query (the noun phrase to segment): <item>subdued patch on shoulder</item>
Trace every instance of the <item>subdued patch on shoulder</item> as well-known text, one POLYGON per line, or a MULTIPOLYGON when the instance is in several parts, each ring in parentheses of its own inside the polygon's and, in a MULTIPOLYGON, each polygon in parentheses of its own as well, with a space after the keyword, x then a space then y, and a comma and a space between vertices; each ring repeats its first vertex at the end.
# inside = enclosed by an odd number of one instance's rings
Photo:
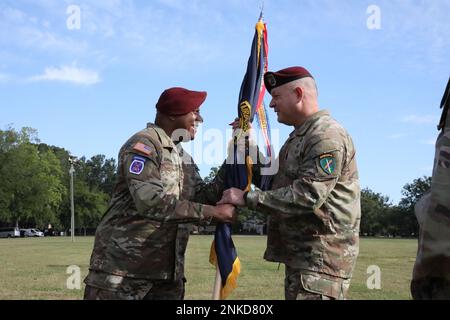
POLYGON ((137 156, 134 156, 129 168, 129 172, 136 175, 140 175, 144 169, 146 160, 145 158, 137 156))
POLYGON ((319 163, 321 168, 326 174, 331 175, 335 171, 336 165, 336 160, 333 154, 328 153, 320 155, 319 158, 319 163))
POLYGON ((140 142, 139 142, 134 145, 133 150, 137 151, 143 154, 148 156, 151 155, 152 151, 152 149, 151 147, 144 144, 140 142))

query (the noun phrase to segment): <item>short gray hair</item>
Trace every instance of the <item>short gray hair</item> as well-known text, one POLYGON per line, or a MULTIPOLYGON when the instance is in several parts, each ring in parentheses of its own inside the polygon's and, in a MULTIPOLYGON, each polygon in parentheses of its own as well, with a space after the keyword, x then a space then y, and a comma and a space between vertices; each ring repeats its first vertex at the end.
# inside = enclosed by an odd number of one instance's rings
POLYGON ((316 82, 313 78, 309 77, 305 77, 291 82, 290 85, 291 83, 292 88, 299 87, 300 87, 305 90, 310 92, 315 95, 318 96, 318 90, 316 82))

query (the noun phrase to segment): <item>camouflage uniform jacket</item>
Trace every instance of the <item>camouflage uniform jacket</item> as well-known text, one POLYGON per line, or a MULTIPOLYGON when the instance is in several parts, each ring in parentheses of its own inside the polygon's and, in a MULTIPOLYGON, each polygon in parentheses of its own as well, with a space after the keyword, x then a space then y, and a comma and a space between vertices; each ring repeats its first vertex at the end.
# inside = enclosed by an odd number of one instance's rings
MULTIPOLYGON (((206 185, 199 175, 197 167, 188 154, 183 154, 184 163, 180 155, 182 146, 176 146, 163 130, 150 123, 147 128, 134 135, 124 144, 119 153, 118 178, 109 207, 97 229, 93 251, 90 263, 90 269, 105 277, 109 274, 130 279, 157 279, 176 280, 184 277, 184 256, 188 240, 190 223, 205 222, 203 214, 203 205, 197 202, 214 204, 220 199, 222 192, 222 182, 224 170, 220 170, 216 178, 210 185, 206 185)), ((88 276, 86 283, 96 285, 109 282, 101 279, 92 279, 88 276)))
POLYGON ((327 110, 318 112, 307 119, 304 124, 294 130, 280 151, 279 158, 279 170, 273 179, 271 191, 262 191, 257 189, 248 193, 246 201, 249 208, 269 214, 268 219, 268 238, 267 249, 264 256, 266 260, 284 263, 290 267, 306 271, 314 274, 318 273, 345 279, 351 278, 359 250, 360 192, 354 145, 348 133, 329 114, 327 110))
POLYGON ((429 278, 445 278, 450 282, 450 111, 443 109, 447 114, 443 113, 444 125, 441 132, 437 138, 433 172, 432 177, 431 190, 421 198, 416 205, 415 211, 420 228, 418 251, 413 273, 413 280, 417 280, 429 278))

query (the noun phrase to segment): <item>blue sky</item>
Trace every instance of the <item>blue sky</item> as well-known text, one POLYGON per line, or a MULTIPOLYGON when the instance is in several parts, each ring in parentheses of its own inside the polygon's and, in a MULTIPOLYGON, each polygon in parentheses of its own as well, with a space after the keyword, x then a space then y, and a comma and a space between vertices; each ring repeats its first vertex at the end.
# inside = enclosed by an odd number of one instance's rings
MULTIPOLYGON (((29 126, 38 130, 41 141, 66 148, 76 156, 102 154, 115 158, 120 147, 128 137, 154 119, 154 106, 161 92, 168 87, 178 86, 208 91, 208 98, 202 109, 205 120, 202 130, 224 132, 235 115, 239 89, 244 73, 261 1, 161 0, 150 1, 112 0, 89 1, 31 0, 14 1, 2 0, 0 7, 0 128, 29 126), (80 29, 68 29, 68 5, 77 5, 80 9, 80 29)), ((409 1, 405 0, 362 1, 326 0, 266 1, 264 14, 269 34, 269 70, 276 70, 295 65, 305 66, 316 78, 320 94, 319 101, 322 108, 330 110, 333 116, 347 128, 355 142, 362 186, 387 195, 396 203, 400 199, 402 186, 418 177, 431 174, 437 133, 436 126, 440 115, 439 104, 450 73, 450 36, 450 0, 409 1), (371 30, 366 26, 371 13, 366 12, 370 5, 378 6, 381 14, 381 29, 371 30)), ((279 148, 293 128, 276 123, 273 113, 269 111, 272 129, 279 129, 279 148)), ((202 175, 207 175, 212 164, 199 161, 202 175)))

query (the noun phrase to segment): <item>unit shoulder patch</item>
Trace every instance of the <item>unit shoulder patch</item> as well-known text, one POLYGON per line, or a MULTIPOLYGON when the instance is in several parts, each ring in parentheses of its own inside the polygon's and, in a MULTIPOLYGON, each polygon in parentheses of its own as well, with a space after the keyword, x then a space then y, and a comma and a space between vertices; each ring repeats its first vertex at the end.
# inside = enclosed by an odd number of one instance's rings
POLYGON ((319 163, 321 168, 326 174, 330 175, 334 173, 336 166, 336 160, 334 156, 332 154, 328 153, 326 154, 324 154, 319 157, 319 163))
POLYGON ((129 172, 136 175, 140 175, 144 169, 146 160, 145 158, 137 156, 134 156, 133 159, 129 168, 129 172))

